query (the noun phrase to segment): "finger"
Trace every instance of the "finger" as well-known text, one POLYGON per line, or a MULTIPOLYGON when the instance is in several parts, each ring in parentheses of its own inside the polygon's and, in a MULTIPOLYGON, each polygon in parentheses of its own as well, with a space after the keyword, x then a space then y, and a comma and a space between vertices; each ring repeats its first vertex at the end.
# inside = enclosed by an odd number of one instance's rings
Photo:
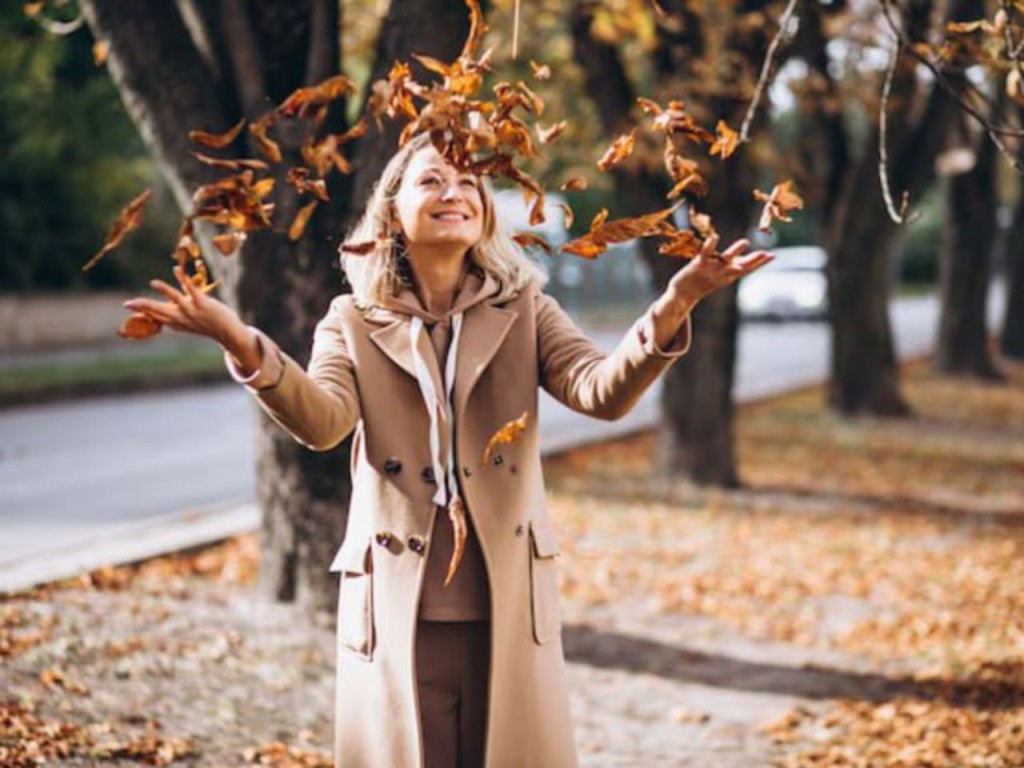
POLYGON ((744 275, 749 273, 775 260, 775 255, 765 251, 756 251, 734 260, 733 265, 740 268, 744 275))
POLYGON ((720 238, 716 232, 707 238, 703 243, 700 251, 698 255, 699 258, 708 258, 714 255, 720 238))
POLYGON ((180 321, 180 314, 175 306, 171 304, 165 304, 143 299, 130 301, 123 304, 130 310, 141 313, 162 323, 168 324, 180 321))
POLYGON ((165 281, 158 279, 153 279, 148 283, 152 288, 157 291, 170 300, 179 307, 183 308, 185 296, 179 291, 165 281))
POLYGON ((194 301, 199 298, 200 293, 194 282, 189 277, 181 265, 173 267, 173 271, 179 283, 183 288, 186 295, 194 301))
POLYGON ((721 255, 725 260, 731 260, 744 252, 750 246, 750 241, 745 238, 740 238, 730 245, 721 255))

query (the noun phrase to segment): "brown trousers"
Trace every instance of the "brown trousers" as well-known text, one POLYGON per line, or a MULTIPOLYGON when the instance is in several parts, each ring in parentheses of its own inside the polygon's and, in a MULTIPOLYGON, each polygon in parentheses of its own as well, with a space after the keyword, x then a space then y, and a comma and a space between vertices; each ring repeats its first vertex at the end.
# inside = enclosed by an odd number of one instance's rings
POLYGON ((482 768, 486 733, 490 643, 490 623, 485 621, 434 622, 420 621, 417 628, 416 658, 418 679, 417 683, 424 743, 425 768, 482 768))

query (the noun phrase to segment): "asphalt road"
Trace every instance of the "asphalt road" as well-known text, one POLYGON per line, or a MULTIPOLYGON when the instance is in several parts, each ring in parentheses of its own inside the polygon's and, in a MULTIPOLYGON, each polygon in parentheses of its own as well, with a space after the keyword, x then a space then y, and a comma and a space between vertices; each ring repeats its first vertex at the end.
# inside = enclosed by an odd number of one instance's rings
MULTIPOLYGON (((254 494, 254 405, 241 387, 227 384, 176 391, 90 399, 0 412, 0 566, 44 552, 71 547, 133 522, 252 501, 254 494)), ((744 324, 739 336, 737 398, 746 401, 825 379, 828 365, 827 327, 820 323, 744 324)), ((541 405, 542 450, 548 451, 633 430, 654 422, 658 412, 656 388, 623 421, 610 424, 575 415, 544 394, 541 405)), ((937 303, 929 297, 899 299, 891 305, 899 355, 905 357, 925 353, 933 347, 937 318, 937 303)), ((596 333, 591 336, 606 349, 618 342, 618 334, 596 333)), ((993 292, 992 318, 1001 319, 1002 290, 993 292)))

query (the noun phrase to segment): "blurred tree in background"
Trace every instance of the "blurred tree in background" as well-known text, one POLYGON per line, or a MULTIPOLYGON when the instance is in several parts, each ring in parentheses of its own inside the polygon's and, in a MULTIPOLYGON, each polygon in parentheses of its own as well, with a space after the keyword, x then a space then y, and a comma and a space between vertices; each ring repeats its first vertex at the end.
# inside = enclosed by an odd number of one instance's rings
POLYGON ((158 186, 143 227, 112 258, 103 260, 95 270, 82 274, 81 265, 98 247, 116 212, 144 186, 157 184, 156 172, 146 147, 125 112, 117 91, 106 72, 93 62, 92 39, 85 27, 67 36, 52 35, 24 13, 20 4, 7 4, 0 9, 0 232, 0 292, 21 292, 141 286, 153 274, 165 271, 178 215, 165 189, 158 186))

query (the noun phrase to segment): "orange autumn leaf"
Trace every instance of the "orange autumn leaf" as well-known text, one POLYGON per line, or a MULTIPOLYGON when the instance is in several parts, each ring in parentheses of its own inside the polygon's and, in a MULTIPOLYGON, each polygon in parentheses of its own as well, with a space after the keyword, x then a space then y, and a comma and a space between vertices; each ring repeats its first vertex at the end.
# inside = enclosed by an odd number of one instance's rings
POLYGON ((711 215, 699 212, 692 206, 689 208, 688 217, 690 227, 699 234, 702 240, 718 234, 712 223, 711 215))
POLYGON ((718 155, 724 160, 731 156, 735 151, 738 145, 739 135, 736 131, 732 130, 725 121, 719 120, 716 126, 717 137, 711 147, 709 153, 711 156, 718 155))
POLYGON ((508 422, 498 429, 490 438, 484 450, 482 457, 482 462, 485 466, 490 463, 494 451, 501 445, 510 445, 521 439, 526 429, 528 417, 528 412, 524 411, 518 418, 508 422))
POLYGON ((549 80, 551 76, 551 71, 550 66, 544 64, 540 64, 530 59, 529 64, 533 77, 538 80, 543 81, 549 80))
POLYGON ((290 168, 286 177, 286 182, 292 186, 301 194, 311 193, 321 201, 325 201, 329 200, 325 179, 309 179, 309 168, 290 168))
POLYGON ((237 252, 247 239, 247 233, 243 232, 230 232, 217 235, 212 238, 214 245, 221 254, 225 256, 229 256, 237 252))
POLYGON ((615 139, 602 156, 597 163, 598 168, 603 171, 607 171, 614 165, 623 161, 631 155, 635 148, 635 129, 628 133, 621 135, 615 139))
POLYGON ((563 120, 553 124, 547 128, 543 128, 538 121, 536 125, 537 133, 541 144, 548 144, 559 136, 564 132, 568 125, 567 121, 563 120))
POLYGON ((568 179, 561 185, 560 190, 563 191, 580 191, 588 189, 589 183, 586 178, 577 176, 568 179))
POLYGON ((249 126, 250 133, 265 156, 272 161, 277 163, 282 162, 283 158, 279 145, 267 135, 270 127, 275 122, 275 113, 269 112, 258 120, 249 126))
POLYGON ((571 228, 575 219, 574 214, 570 206, 564 202, 559 202, 555 204, 562 210, 564 217, 564 225, 567 230, 571 228))
POLYGON ((213 149, 222 149, 233 143, 241 131, 245 123, 245 118, 243 118, 231 128, 227 131, 221 134, 213 134, 198 129, 189 131, 188 136, 189 140, 202 146, 213 149))
POLYGON ((562 246, 562 251, 588 258, 594 258, 605 251, 610 244, 641 237, 675 235, 678 231, 669 220, 678 206, 674 206, 663 210, 640 216, 607 221, 608 212, 603 208, 595 218, 588 233, 562 246))
POLYGON ((468 533, 468 528, 463 501, 457 497, 448 505, 448 515, 453 527, 453 552, 448 567, 444 583, 444 587, 448 586, 456 573, 464 553, 465 543, 468 533))
POLYGON ((227 159, 217 158, 197 152, 191 153, 202 163, 208 166, 232 171, 253 170, 268 171, 269 167, 267 163, 258 159, 227 159))
POLYGON ((92 269, 104 255, 120 245, 127 234, 140 226, 142 222, 144 209, 152 195, 152 189, 147 189, 130 202, 120 213, 108 233, 106 240, 101 248, 82 268, 83 272, 92 269))
POLYGON ((669 199, 674 199, 680 196, 683 192, 693 188, 694 191, 698 191, 703 188, 704 181, 702 176, 696 173, 692 173, 678 181, 669 192, 666 197, 669 199))
POLYGON ((554 249, 544 237, 530 232, 523 232, 512 235, 512 240, 523 248, 537 247, 542 249, 549 255, 554 255, 554 249))
POLYGON ((109 41, 103 40, 97 40, 92 47, 92 51, 94 63, 96 66, 100 66, 105 63, 109 53, 110 47, 109 41))
POLYGON ((759 221, 759 230, 763 232, 770 232, 773 221, 777 220, 787 222, 792 220, 788 215, 789 211, 802 209, 804 205, 802 198, 792 189, 792 180, 787 180, 776 185, 769 195, 759 190, 754 190, 753 194, 755 199, 765 204, 759 221))
POLYGON ((659 247, 658 252, 662 255, 685 258, 693 258, 697 256, 702 246, 702 242, 692 230, 681 230, 673 234, 671 238, 659 247))
POLYGON ((122 324, 116 333, 123 338, 133 340, 142 340, 153 336, 159 333, 162 329, 162 323, 142 313, 132 313, 122 324))
POLYGON ((318 200, 313 200, 299 210, 289 228, 288 234, 290 241, 297 241, 302 235, 314 210, 318 204, 318 200))
POLYGON ((339 252, 346 254, 361 256, 368 254, 378 247, 378 241, 373 240, 356 243, 343 243, 339 248, 339 252))
POLYGON ((277 114, 292 117, 305 118, 314 115, 317 109, 326 105, 344 96, 357 92, 357 86, 351 79, 344 75, 334 75, 316 85, 297 89, 290 94, 276 109, 277 114))

